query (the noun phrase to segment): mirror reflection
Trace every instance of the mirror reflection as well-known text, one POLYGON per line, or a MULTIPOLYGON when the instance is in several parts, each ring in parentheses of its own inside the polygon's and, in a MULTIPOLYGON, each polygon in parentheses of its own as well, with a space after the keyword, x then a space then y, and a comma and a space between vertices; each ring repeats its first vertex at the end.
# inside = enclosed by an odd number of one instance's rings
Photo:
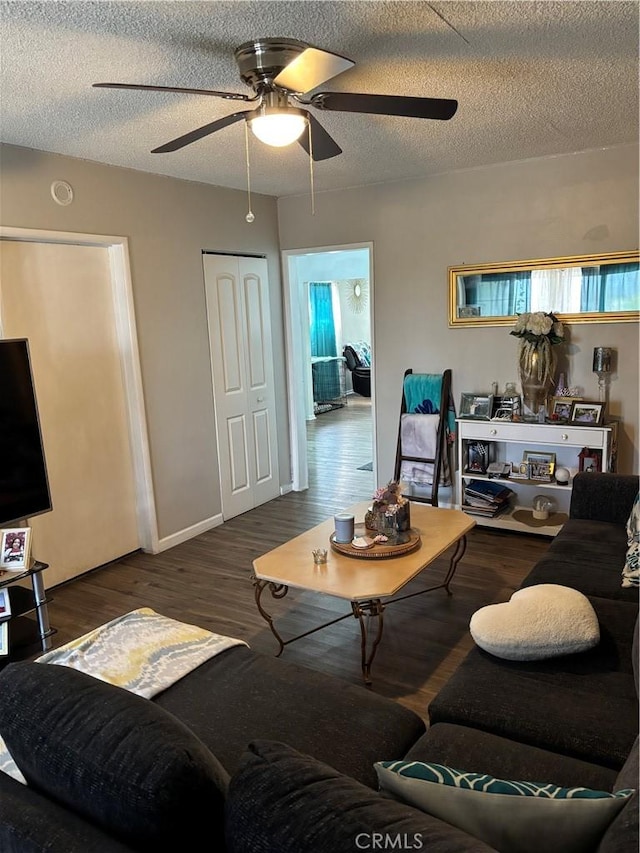
POLYGON ((614 322, 638 320, 640 308, 640 266, 638 252, 608 254, 471 266, 467 265, 449 268, 449 326, 504 325, 511 323, 515 315, 523 312, 552 311, 564 321, 579 322, 614 322))

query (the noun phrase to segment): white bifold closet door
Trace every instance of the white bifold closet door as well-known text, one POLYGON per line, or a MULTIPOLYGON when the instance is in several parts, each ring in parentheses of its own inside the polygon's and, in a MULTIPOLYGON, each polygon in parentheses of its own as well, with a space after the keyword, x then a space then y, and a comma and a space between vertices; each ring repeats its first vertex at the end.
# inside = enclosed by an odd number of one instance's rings
POLYGON ((215 410, 223 519, 227 520, 279 496, 279 481, 274 391, 274 381, 267 262, 262 258, 203 254, 215 410))
POLYGON ((54 511, 31 519, 33 556, 51 565, 45 576, 49 587, 138 549, 139 543, 132 459, 128 428, 126 396, 117 339, 108 248, 100 247, 14 241, 0 241, 0 327, 4 338, 28 338, 54 511))

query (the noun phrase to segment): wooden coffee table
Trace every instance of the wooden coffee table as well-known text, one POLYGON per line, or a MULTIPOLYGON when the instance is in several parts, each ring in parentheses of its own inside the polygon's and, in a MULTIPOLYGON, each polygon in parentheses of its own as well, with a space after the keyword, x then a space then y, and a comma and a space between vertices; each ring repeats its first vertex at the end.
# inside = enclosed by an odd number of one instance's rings
MULTIPOLYGON (((346 556, 331 549, 329 539, 335 528, 332 518, 254 560, 253 580, 257 607, 279 644, 278 656, 286 645, 350 617, 358 618, 361 632, 361 662, 365 684, 371 684, 371 668, 382 634, 384 609, 388 604, 442 588, 451 594, 449 587, 457 566, 466 549, 466 533, 475 526, 475 519, 461 511, 411 503, 411 528, 419 531, 421 541, 418 549, 398 557, 379 559, 346 556), (275 626, 272 615, 266 611, 261 601, 264 590, 268 588, 274 599, 284 599, 290 587, 338 597, 350 601, 352 611, 284 641, 275 626), (446 576, 442 582, 427 589, 397 597, 393 596, 452 545, 456 545, 446 576), (319 548, 327 549, 327 563, 315 565, 312 551, 319 548), (365 616, 376 618, 375 634, 370 644, 365 616)), ((353 514, 357 522, 362 521, 371 501, 366 501, 344 510, 353 514)))

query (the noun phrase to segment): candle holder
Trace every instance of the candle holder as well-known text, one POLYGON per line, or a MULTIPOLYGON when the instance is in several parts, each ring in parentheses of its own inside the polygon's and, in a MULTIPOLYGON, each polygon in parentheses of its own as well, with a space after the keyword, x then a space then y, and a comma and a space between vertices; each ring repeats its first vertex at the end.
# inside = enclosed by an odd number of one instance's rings
POLYGON ((313 550, 312 551, 314 564, 318 565, 327 564, 327 549, 318 548, 313 550))
POLYGON ((599 402, 606 402, 607 392, 607 387, 610 374, 612 371, 612 362, 613 350, 609 347, 595 347, 593 351, 593 364, 592 371, 598 374, 599 402))

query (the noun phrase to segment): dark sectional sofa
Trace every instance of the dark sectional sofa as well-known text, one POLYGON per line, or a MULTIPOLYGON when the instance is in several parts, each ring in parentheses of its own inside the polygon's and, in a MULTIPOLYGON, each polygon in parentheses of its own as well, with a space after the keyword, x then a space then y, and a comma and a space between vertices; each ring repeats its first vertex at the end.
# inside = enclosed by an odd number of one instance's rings
MULTIPOLYGON (((523 584, 556 583, 574 587, 589 596, 600 621, 601 643, 591 651, 533 663, 506 661, 474 648, 428 709, 430 728, 414 713, 361 687, 239 647, 224 651, 150 701, 64 667, 30 663, 9 664, 0 674, 0 731, 30 786, 0 773, 0 850, 4 853, 122 853, 126 851, 227 850, 232 853, 313 853, 384 849, 427 850, 437 853, 482 853, 495 849, 452 825, 378 793, 374 761, 405 758, 433 762, 504 778, 608 790, 638 787, 637 589, 622 589, 620 578, 626 550, 625 523, 638 488, 638 478, 592 473, 575 477, 569 521, 523 584)), ((593 847, 597 853, 635 853, 638 849, 638 797, 636 793, 593 847)))

